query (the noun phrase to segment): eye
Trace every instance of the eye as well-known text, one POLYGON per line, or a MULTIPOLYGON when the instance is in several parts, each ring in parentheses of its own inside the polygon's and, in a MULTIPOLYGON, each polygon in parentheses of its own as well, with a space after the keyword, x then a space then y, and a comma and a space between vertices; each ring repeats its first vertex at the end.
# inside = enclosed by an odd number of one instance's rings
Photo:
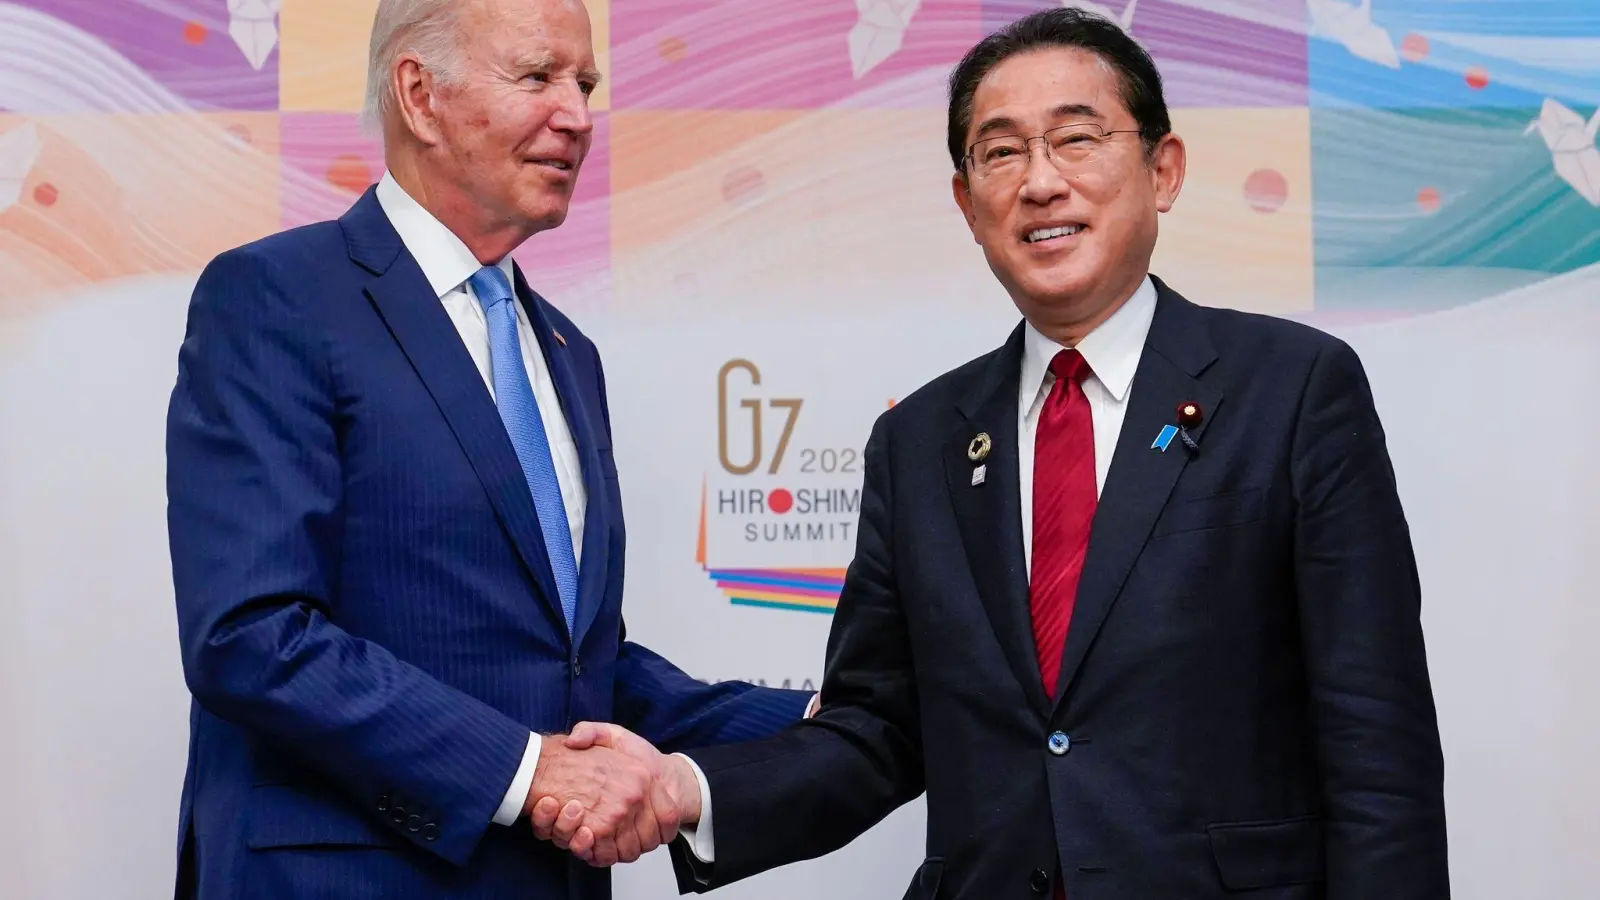
POLYGON ((994 162, 1007 159, 1025 152, 1012 140, 999 140, 990 143, 984 150, 981 155, 986 162, 994 162))
POLYGON ((591 96, 597 88, 597 84, 589 81, 582 81, 580 84, 580 88, 585 96, 591 96))

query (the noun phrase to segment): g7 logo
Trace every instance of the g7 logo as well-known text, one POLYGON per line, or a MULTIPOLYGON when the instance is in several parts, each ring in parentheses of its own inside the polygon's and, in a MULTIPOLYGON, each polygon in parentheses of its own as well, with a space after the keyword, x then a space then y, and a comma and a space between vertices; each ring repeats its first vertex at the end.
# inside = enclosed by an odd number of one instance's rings
MULTIPOLYGON (((718 375, 718 441, 719 459, 725 470, 734 475, 750 474, 759 467, 763 459, 763 403, 759 397, 746 397, 738 401, 738 407, 749 410, 751 442, 750 460, 746 463, 736 464, 729 458, 729 376, 738 369, 748 373, 750 387, 760 386, 760 371, 752 362, 742 359, 732 359, 722 366, 718 375)), ((799 398, 768 399, 767 404, 772 409, 788 410, 788 414, 767 471, 770 475, 778 473, 804 401, 799 398)))

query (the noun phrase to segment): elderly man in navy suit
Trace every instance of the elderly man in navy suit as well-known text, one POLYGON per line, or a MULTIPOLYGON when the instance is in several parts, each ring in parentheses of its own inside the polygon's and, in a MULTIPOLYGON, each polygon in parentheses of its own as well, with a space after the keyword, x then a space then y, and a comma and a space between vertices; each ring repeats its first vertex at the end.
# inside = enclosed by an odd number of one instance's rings
POLYGON ((601 358, 580 329, 531 289, 508 254, 531 236, 562 223, 593 132, 587 100, 598 83, 586 10, 578 0, 381 0, 374 21, 369 106, 383 133, 388 171, 341 219, 289 231, 222 254, 205 269, 194 291, 168 419, 170 538, 183 666, 194 700, 179 832, 178 896, 209 898, 492 898, 598 900, 609 896, 608 863, 632 860, 678 834, 684 786, 662 777, 665 769, 604 747, 574 750, 555 738, 580 720, 618 721, 667 751, 764 736, 801 718, 811 695, 735 684, 704 685, 625 637, 621 611, 625 535, 601 358), (582 860, 536 837, 523 818, 539 803, 584 809, 582 860))
MULTIPOLYGON (((1357 355, 1340 340, 1289 321, 1194 305, 1149 272, 1159 217, 1177 201, 1185 170, 1185 145, 1172 130, 1155 64, 1116 24, 1071 8, 1026 17, 980 42, 953 71, 948 126, 954 197, 989 264, 1023 316, 1003 346, 936 379, 880 417, 868 443, 858 542, 829 642, 820 713, 773 738, 688 752, 709 783, 696 840, 672 845, 683 891, 702 891, 839 848, 906 801, 927 792, 927 857, 910 881, 907 900, 990 900, 1034 896, 1089 900, 1443 900, 1449 896, 1441 751, 1419 617, 1420 590, 1407 526, 1372 396, 1357 355)), ((649 760, 644 741, 615 727, 579 726, 570 743, 601 742, 649 760)), ((571 827, 534 818, 562 844, 571 827)), ((692 766, 672 763, 687 784, 692 766)))

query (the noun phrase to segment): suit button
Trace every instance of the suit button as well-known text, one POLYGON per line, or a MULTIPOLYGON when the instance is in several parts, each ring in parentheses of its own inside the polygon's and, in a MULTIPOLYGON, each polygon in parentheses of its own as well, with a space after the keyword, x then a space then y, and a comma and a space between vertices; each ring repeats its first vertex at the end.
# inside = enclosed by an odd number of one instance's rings
POLYGON ((1069 736, 1062 732, 1057 731, 1051 734, 1048 739, 1048 748, 1051 753, 1058 756, 1064 755, 1070 750, 1071 742, 1069 736))
POLYGON ((580 677, 584 675, 585 669, 581 662, 575 662, 573 666, 573 673, 575 677, 580 677))
POLYGON ((405 822, 407 817, 407 812, 402 806, 392 806, 389 812, 391 820, 397 825, 405 822))
POLYGON ((421 837, 426 841, 432 842, 438 840, 438 828, 436 824, 430 822, 424 825, 421 830, 421 837))
POLYGON ((383 794, 378 798, 377 807, 378 811, 383 812, 388 811, 390 804, 390 798, 388 794, 383 794))
POLYGON ((1030 874, 1029 881, 1030 888, 1034 893, 1043 894, 1047 893, 1050 887, 1050 879, 1047 873, 1041 869, 1036 869, 1030 874))
POLYGON ((419 832, 422 826, 422 821, 420 816, 413 814, 407 818, 405 827, 410 832, 415 833, 419 832))

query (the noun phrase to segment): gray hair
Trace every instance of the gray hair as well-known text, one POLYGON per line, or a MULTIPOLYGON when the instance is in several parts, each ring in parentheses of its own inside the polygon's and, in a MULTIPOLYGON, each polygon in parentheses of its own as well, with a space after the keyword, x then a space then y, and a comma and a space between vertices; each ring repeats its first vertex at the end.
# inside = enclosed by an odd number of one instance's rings
POLYGON ((370 134, 381 134, 385 123, 394 115, 397 101, 392 84, 392 71, 397 60, 403 53, 412 52, 441 82, 450 83, 459 79, 462 66, 460 40, 457 30, 458 0, 379 0, 371 34, 365 99, 361 117, 361 125, 370 134))

